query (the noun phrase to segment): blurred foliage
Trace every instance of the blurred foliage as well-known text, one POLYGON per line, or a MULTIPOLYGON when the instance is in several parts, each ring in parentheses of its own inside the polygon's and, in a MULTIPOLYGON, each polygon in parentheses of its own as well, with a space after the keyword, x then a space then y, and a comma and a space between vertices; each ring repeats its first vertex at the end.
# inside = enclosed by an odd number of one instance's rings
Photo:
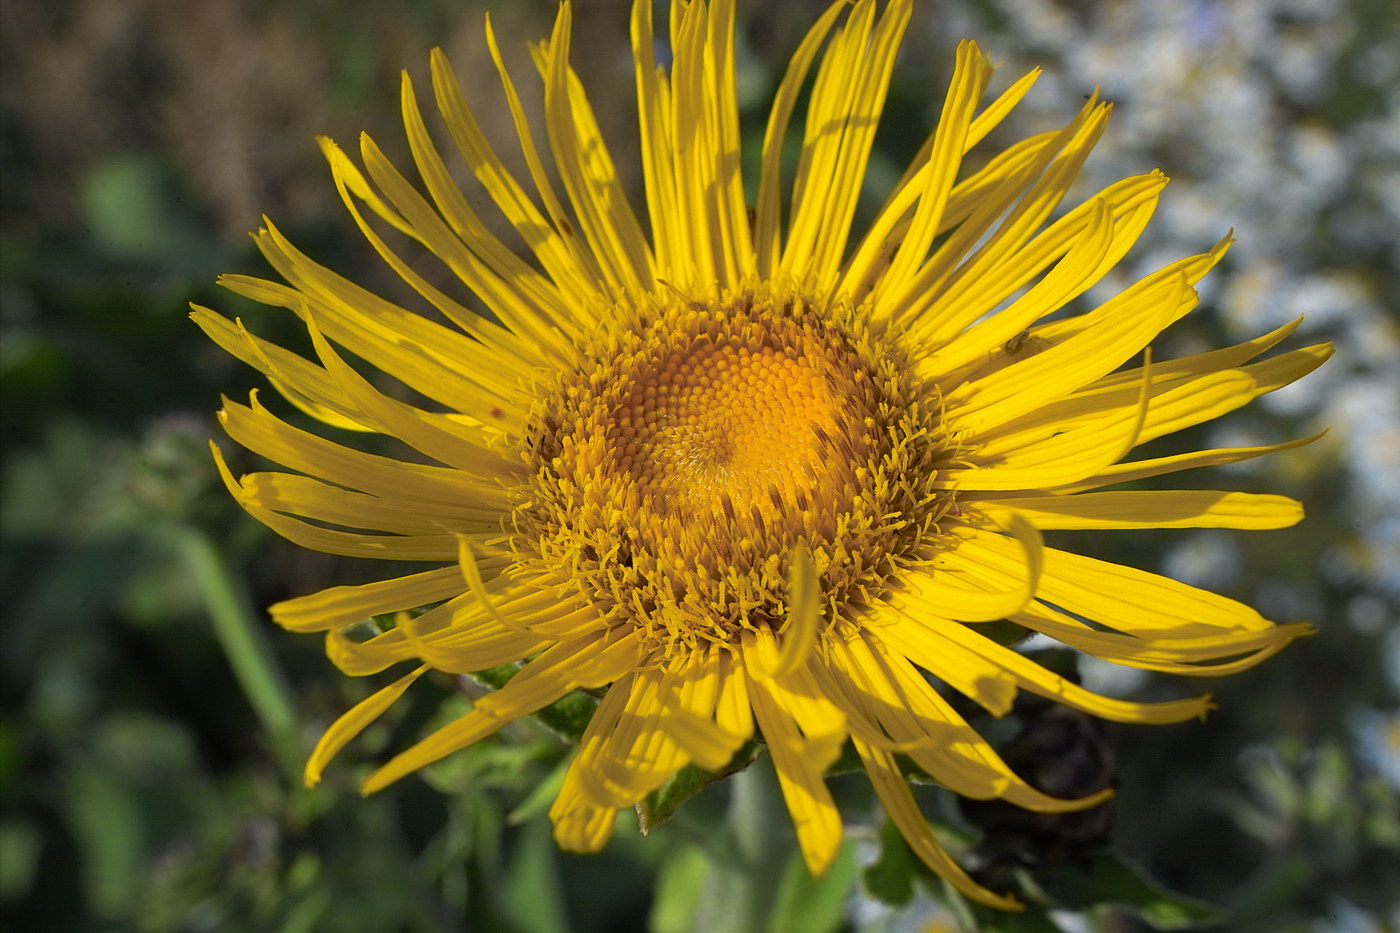
MULTIPOLYGON (((300 761, 323 727, 368 689, 333 672, 314 639, 276 631, 260 607, 328 585, 371 578, 363 566, 294 549, 240 514, 219 487, 205 448, 219 392, 239 395, 257 382, 186 322, 189 300, 257 317, 267 336, 299 339, 290 323, 214 290, 216 273, 262 269, 243 232, 266 210, 307 250, 334 267, 364 269, 368 286, 397 289, 349 229, 310 137, 324 131, 346 140, 365 127, 394 147, 397 68, 421 75, 428 47, 442 43, 471 87, 494 87, 479 30, 482 4, 428 0, 400 10, 368 4, 77 0, 52 6, 4 0, 0 68, 0 424, 4 433, 0 577, 6 633, 0 645, 0 904, 8 930, 625 931, 1049 930, 1071 913, 1082 930, 1213 928, 1246 932, 1400 929, 1397 710, 1393 600, 1359 558, 1319 574, 1371 516, 1348 511, 1345 437, 1292 464, 1187 480, 1300 495, 1312 514, 1304 532, 1198 538, 1226 546, 1238 567, 1211 585, 1282 617, 1312 617, 1321 632, 1246 675, 1207 684, 1222 707, 1209 724, 1103 731, 1119 792, 1111 841, 1080 833, 1035 864, 1004 858, 940 790, 923 797, 947 844, 1044 909, 1004 918, 965 905, 926 872, 882 821, 860 777, 834 777, 850 837, 831 873, 814 882, 804 871, 764 762, 727 782, 688 772, 649 801, 640 819, 625 820, 605 853, 583 858, 556 851, 544 814, 560 776, 573 709, 551 723, 523 722, 366 801, 354 791, 355 763, 376 760, 459 711, 480 686, 440 675, 365 734, 314 791, 300 786, 300 761)), ((934 118, 955 37, 914 30, 870 167, 872 194, 892 182, 934 118)), ((747 133, 761 133, 766 97, 818 1, 748 10, 741 43, 747 133)), ((596 101, 631 100, 624 3, 581 0, 575 58, 596 101)), ((523 39, 546 35, 552 4, 495 4, 494 20, 512 64, 524 75, 523 39)), ((1074 537, 1076 548, 1157 569, 1180 536, 1074 537)), ((980 32, 1004 28, 1008 7, 1000 0, 967 0, 950 8, 980 32)), ((1335 122, 1373 112, 1364 91, 1344 81, 1318 112, 1335 122)), ((1203 314, 1170 337, 1179 348, 1224 341, 1229 328, 1203 314)), ((600 109, 605 131, 625 153, 635 142, 629 106, 600 109)), ((1012 748, 1036 714, 1022 707, 1004 722, 976 724, 1012 748)), ((1290 418, 1252 413, 1240 422, 1277 437, 1304 433, 1290 418)), ((509 117, 486 95, 474 103, 489 134, 508 139, 509 117)), ((1180 694, 1191 686, 1151 677, 1124 686, 1146 698, 1180 694)), ((1379 283, 1397 281, 1381 250, 1368 252, 1363 272, 1379 283)))

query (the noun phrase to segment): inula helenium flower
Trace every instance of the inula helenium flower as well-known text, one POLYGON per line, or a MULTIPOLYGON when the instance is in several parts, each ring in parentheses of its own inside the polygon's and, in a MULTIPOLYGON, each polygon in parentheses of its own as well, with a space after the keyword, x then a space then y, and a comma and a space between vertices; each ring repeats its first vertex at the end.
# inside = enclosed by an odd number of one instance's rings
POLYGON ((456 183, 406 76, 401 101, 417 179, 411 182, 364 136, 358 165, 330 140, 321 142, 347 210, 386 263, 418 293, 433 319, 372 294, 299 252, 269 221, 256 243, 287 285, 239 275, 222 279, 236 293, 295 312, 309 332, 316 359, 296 355, 201 307, 194 318, 224 348, 259 370, 290 403, 334 430, 385 434, 418 452, 406 461, 374 455, 292 426, 258 402, 226 403, 220 419, 234 441, 294 471, 223 476, 245 510, 291 541, 332 554, 438 564, 436 569, 290 599, 270 611, 289 630, 326 632, 329 657, 351 676, 417 664, 335 722, 309 759, 307 780, 427 671, 474 672, 520 660, 520 672, 463 716, 392 758, 363 783, 371 793, 581 688, 602 693, 551 812, 560 845, 585 852, 606 844, 618 809, 636 804, 688 763, 719 770, 748 739, 761 739, 773 761, 808 867, 819 874, 836 854, 843 828, 823 775, 850 741, 891 817, 920 859, 970 897, 1005 908, 1016 902, 980 887, 940 848, 913 799, 898 759, 906 759, 957 793, 1049 812, 1088 808, 1104 798, 1053 799, 1016 776, 939 691, 951 687, 1000 716, 1022 689, 1116 722, 1167 723, 1203 715, 1207 696, 1147 705, 1097 696, 989 637, 977 623, 1006 619, 1103 660, 1182 675, 1217 675, 1247 669, 1308 629, 1275 625, 1244 605, 1151 573, 1043 546, 1042 529, 1286 527, 1301 518, 1300 504, 1279 496, 1210 491, 1140 491, 1120 485, 1184 469, 1241 461, 1305 441, 1125 460, 1138 445, 1225 414, 1312 371, 1329 353, 1320 345, 1250 362, 1286 338, 1295 324, 1231 348, 1152 362, 1150 341, 1197 305, 1194 285, 1223 257, 1229 240, 1152 273, 1091 311, 1057 315, 1122 259, 1146 225, 1167 180, 1157 171, 1124 179, 1050 220, 1108 119, 1110 106, 1092 97, 1069 122, 963 169, 963 159, 1013 108, 1037 77, 1029 73, 982 106, 994 69, 974 42, 961 43, 938 125, 865 231, 851 225, 911 0, 831 6, 796 49, 771 106, 753 205, 745 199, 736 98, 733 0, 678 2, 672 8, 669 67, 657 64, 650 0, 637 0, 631 17, 646 210, 635 213, 569 58, 571 9, 562 5, 551 39, 534 50, 544 89, 546 140, 536 139, 487 28, 530 179, 514 178, 481 131, 445 56, 432 54, 432 94, 453 148, 529 251, 524 256, 496 238, 456 183), (794 178, 784 181, 781 155, 800 90, 818 60, 794 178), (372 616, 398 613, 398 623, 363 642, 343 630, 372 616), (393 380, 384 392, 346 359, 352 355, 393 380), (459 281, 421 272, 423 252, 436 256, 459 281))

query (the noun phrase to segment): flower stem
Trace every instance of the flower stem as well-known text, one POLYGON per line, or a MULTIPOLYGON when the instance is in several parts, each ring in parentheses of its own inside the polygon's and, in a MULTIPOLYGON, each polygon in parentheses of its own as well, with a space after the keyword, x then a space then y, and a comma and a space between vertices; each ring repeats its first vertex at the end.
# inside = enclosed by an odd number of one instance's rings
POLYGON ((785 827, 778 824, 786 810, 771 766, 766 760, 760 760, 730 778, 731 797, 724 835, 733 857, 725 861, 712 861, 712 870, 698 909, 694 929, 724 933, 749 933, 766 929, 786 863, 791 854, 786 843, 785 827))
POLYGON ((291 693, 251 608, 247 595, 234 579, 222 554, 207 535, 188 525, 176 525, 169 538, 189 570, 212 622, 215 634, 239 684, 283 763, 291 765, 296 755, 294 741, 296 720, 291 693))

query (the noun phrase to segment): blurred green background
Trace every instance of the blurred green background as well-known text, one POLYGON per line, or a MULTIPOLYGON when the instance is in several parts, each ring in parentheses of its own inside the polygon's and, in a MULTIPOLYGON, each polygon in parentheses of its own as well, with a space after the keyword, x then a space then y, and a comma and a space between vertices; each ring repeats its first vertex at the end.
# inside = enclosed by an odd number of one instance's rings
MULTIPOLYGON (((324 133, 348 145, 366 128, 393 154, 406 151, 396 117, 398 68, 425 80, 428 49, 441 44, 461 76, 480 120, 504 152, 513 138, 480 30, 484 3, 434 0, 398 6, 325 0, 73 0, 53 4, 0 0, 0 382, 3 449, 0 676, 0 898, 6 930, 603 931, 698 929, 696 900, 724 894, 704 858, 745 803, 720 784, 691 801, 675 824, 644 838, 627 819, 605 854, 584 858, 555 852, 542 808, 565 746, 527 722, 367 801, 353 790, 363 768, 463 706, 465 686, 442 677, 368 731, 313 792, 299 786, 300 760, 327 723, 370 689, 333 671, 316 639, 277 631, 260 611, 271 601, 373 576, 374 568, 293 548, 241 514, 219 487, 206 449, 220 392, 239 398, 258 381, 210 344, 185 317, 190 300, 247 317, 267 336, 295 334, 291 322, 212 287, 218 272, 266 273, 245 235, 266 211, 307 253, 388 294, 402 293, 348 223, 312 137, 324 133)), ((1164 337, 1158 358, 1252 336, 1307 312, 1293 346, 1333 338, 1340 354, 1318 375, 1174 445, 1265 443, 1333 427, 1322 443, 1184 482, 1292 494, 1308 504, 1305 524, 1279 533, 1161 532, 1056 540, 1241 597, 1279 621, 1313 620, 1320 632, 1248 674, 1202 685, 1081 664, 1088 685, 1130 696, 1177 696, 1209 688, 1222 706, 1207 724, 1105 730, 1121 784, 1113 840, 1164 886, 1229 910, 1228 920, 1188 901, 1064 912, 1021 929, 1126 930, 1197 923, 1237 931, 1400 931, 1400 639, 1396 625, 1400 578, 1400 314, 1400 42, 1383 0, 1171 0, 1100 4, 1075 0, 949 0, 917 6, 869 174, 873 207, 936 119, 957 39, 975 36, 1004 63, 996 88, 1037 64, 1048 68, 1041 86, 994 140, 1004 143, 1064 121, 1096 84, 1119 108, 1077 194, 1155 166, 1174 176, 1158 218, 1115 283, 1208 245, 1233 225, 1241 242, 1210 280, 1205 309, 1164 337)), ((860 778, 840 778, 851 842, 835 874, 816 886, 791 867, 791 829, 774 820, 772 929, 889 931, 955 929, 938 885, 889 883, 889 858, 874 869, 881 823, 860 778)), ((622 168, 639 191, 625 2, 577 0, 574 55, 622 168)), ((739 47, 746 136, 758 136, 786 57, 824 2, 742 3, 739 47)), ((492 18, 517 79, 536 100, 525 42, 548 35, 553 3, 497 4, 492 18)), ((961 824, 945 793, 926 798, 954 826, 961 824)))

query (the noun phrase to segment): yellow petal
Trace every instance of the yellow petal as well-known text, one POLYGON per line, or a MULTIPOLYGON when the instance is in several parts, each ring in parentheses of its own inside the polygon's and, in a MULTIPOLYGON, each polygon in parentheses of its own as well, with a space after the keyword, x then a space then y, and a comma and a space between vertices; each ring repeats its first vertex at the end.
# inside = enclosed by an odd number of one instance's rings
MULTIPOLYGON (((455 144, 483 187, 537 258, 549 277, 557 286, 578 299, 597 294, 597 277, 579 257, 562 235, 550 224, 501 161, 485 136, 467 104, 460 83, 441 49, 433 49, 431 56, 432 77, 436 101, 455 144)), ((579 299, 572 310, 581 316, 591 302, 579 299)))
POLYGON ((1087 492, 1069 496, 1018 496, 980 502, 969 501, 990 520, 998 523, 1018 514, 1039 529, 1142 528, 1209 528, 1270 529, 1288 527, 1303 518, 1302 503, 1284 496, 1199 490, 1087 492))
POLYGON ((810 872, 815 876, 823 874, 837 854, 842 838, 842 825, 839 812, 823 779, 823 774, 839 753, 839 744, 811 743, 804 740, 792 716, 780 707, 769 691, 771 681, 765 682, 751 677, 748 686, 749 699, 773 761, 804 859, 810 872))
POLYGON ((613 831, 617 814, 616 808, 596 806, 581 791, 576 756, 566 773, 563 785, 550 810, 550 817, 554 824, 554 836, 557 843, 563 850, 582 853, 597 852, 605 846, 613 831))
POLYGON ((315 632, 349 624, 380 614, 418 607, 460 594, 462 589, 459 571, 453 566, 361 585, 331 587, 312 594, 274 603, 268 610, 274 621, 291 631, 315 632))
POLYGON ((1014 589, 996 590, 961 586, 948 582, 949 571, 955 574, 966 561, 975 561, 979 539, 990 537, 969 530, 959 548, 939 556, 931 573, 908 572, 901 579, 902 589, 891 594, 889 601, 896 606, 911 604, 925 607, 941 617, 969 622, 995 621, 1018 611, 1034 597, 1043 568, 1043 543, 1034 523, 1021 518, 1013 511, 1005 511, 1004 515, 1007 527, 1024 552, 1026 568, 1023 580, 1014 589))
POLYGON ((372 793, 427 765, 492 733, 513 720, 536 711, 579 687, 612 680, 626 672, 635 662, 635 638, 624 639, 609 645, 603 637, 595 635, 571 642, 562 642, 550 647, 513 677, 506 685, 482 698, 473 710, 396 756, 365 779, 361 786, 362 794, 372 793))
POLYGON ((1220 448, 1115 464, 1064 488, 1063 492, 1070 493, 1097 487, 1142 479, 1188 469, 1231 464, 1312 443, 1322 438, 1328 432, 1325 430, 1313 435, 1275 444, 1252 447, 1220 448))
POLYGON ((936 874, 946 880, 963 894, 981 903, 1003 910, 1020 910, 1024 907, 1012 897, 998 895, 977 884, 947 853, 937 841, 914 800, 911 792, 891 755, 855 739, 855 745, 882 805, 916 855, 936 874))
MULTIPOLYGON (((833 3, 814 23, 790 58, 782 80, 775 93, 764 135, 760 175, 755 212, 754 246, 758 274, 771 279, 777 272, 777 264, 782 253, 781 240, 781 172, 782 152, 790 120, 802 87, 823 41, 843 9, 844 3, 833 3)), ((647 0, 637 0, 639 7, 647 0)))
POLYGON ((319 739, 304 768, 304 783, 310 788, 320 782, 325 765, 347 744, 398 700, 413 682, 430 668, 424 665, 393 683, 372 694, 357 704, 337 719, 319 739))

